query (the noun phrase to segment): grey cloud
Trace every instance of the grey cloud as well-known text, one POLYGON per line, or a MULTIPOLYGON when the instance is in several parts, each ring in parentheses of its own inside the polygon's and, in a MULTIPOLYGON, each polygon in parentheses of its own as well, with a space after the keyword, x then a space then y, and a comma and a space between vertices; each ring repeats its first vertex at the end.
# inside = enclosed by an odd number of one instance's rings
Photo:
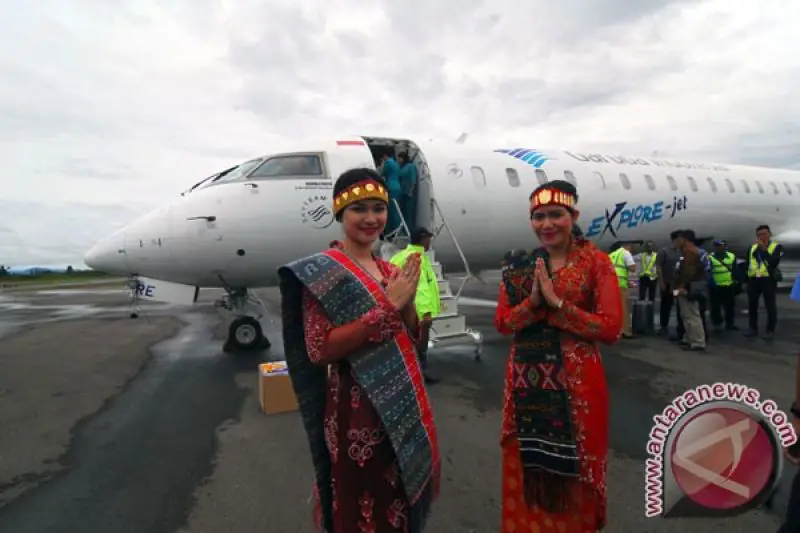
MULTIPOLYGON (((256 11, 263 13, 263 16, 256 15, 251 18, 250 27, 240 34, 234 34, 229 45, 229 57, 232 63, 242 69, 246 76, 257 76, 264 70, 269 71, 278 70, 289 76, 288 81, 292 81, 295 77, 292 73, 294 66, 301 70, 305 63, 314 60, 317 53, 321 51, 310 37, 321 32, 322 27, 312 16, 306 16, 299 7, 284 7, 256 11)), ((276 84, 285 83, 283 79, 276 79, 271 81, 276 84)))
MULTIPOLYGON (((610 141, 593 143, 585 150, 601 153, 608 153, 682 159, 730 164, 749 165, 773 168, 800 169, 800 125, 784 118, 747 127, 747 133, 735 133, 731 135, 725 135, 724 130, 709 130, 709 135, 716 132, 719 137, 711 141, 708 146, 701 147, 687 143, 678 136, 672 138, 663 130, 655 130, 640 137, 637 141, 627 143, 610 141)), ((743 126, 739 124, 731 124, 728 128, 740 131, 743 126)))
POLYGON ((64 175, 68 175, 72 179, 93 179, 116 180, 127 180, 134 179, 139 175, 136 171, 129 163, 109 162, 98 161, 97 159, 70 157, 68 156, 52 164, 44 163, 43 166, 32 172, 35 175, 51 175, 55 174, 64 175))
POLYGON ((238 67, 241 73, 242 88, 237 105, 241 108, 258 113, 269 121, 268 128, 291 131, 290 118, 308 109, 297 101, 297 92, 303 89, 323 93, 325 80, 315 75, 314 68, 324 53, 308 36, 320 34, 320 27, 310 18, 305 17, 299 7, 270 11, 269 16, 260 17, 264 24, 256 24, 252 31, 244 32, 245 36, 235 36, 229 44, 229 57, 232 64, 238 67))
POLYGON ((564 35, 591 33, 596 30, 611 26, 629 23, 654 14, 666 8, 700 3, 700 0, 596 0, 588 3, 583 0, 561 0, 557 2, 550 2, 536 7, 552 22, 558 27, 563 28, 564 35))
MULTIPOLYGON (((566 20, 584 33, 650 15, 677 2, 651 0, 631 7, 630 2, 608 0, 588 10, 584 5, 539 4, 535 7, 525 6, 501 14, 492 12, 495 6, 477 0, 464 5, 416 2, 405 4, 389 3, 385 8, 393 25, 391 40, 395 48, 404 52, 394 54, 391 62, 382 62, 374 67, 385 89, 395 94, 392 102, 387 104, 409 110, 436 107, 440 98, 452 98, 454 90, 462 99, 458 104, 466 122, 475 127, 482 127, 496 119, 509 126, 524 126, 536 121, 557 117, 562 120, 584 108, 621 102, 656 78, 683 69, 685 60, 676 54, 660 53, 649 59, 640 52, 635 68, 631 66, 631 57, 609 44, 610 38, 600 46, 591 40, 575 39, 557 47, 540 38, 521 43, 518 51, 503 42, 508 35, 525 31, 525 20, 531 21, 532 34, 543 25, 553 28, 563 27, 566 20), (476 68, 492 64, 506 48, 508 64, 518 64, 496 81, 491 77, 470 80, 467 76, 448 87, 444 73, 446 61, 436 44, 448 35, 459 42, 471 45, 484 41, 482 47, 474 50, 467 49, 476 68), (473 33, 479 37, 473 40, 464 37, 473 33)), ((659 25, 652 25, 642 41, 659 42, 659 25)), ((416 123, 420 118, 406 113, 397 126, 416 123)))
POLYGON ((597 107, 624 102, 652 83, 659 77, 673 71, 678 71, 683 67, 680 62, 666 60, 660 65, 633 71, 622 66, 608 64, 603 69, 585 73, 586 80, 561 80, 555 76, 528 79, 522 78, 502 81, 492 87, 487 87, 493 97, 506 103, 509 109, 527 111, 526 113, 514 112, 512 116, 508 117, 509 125, 520 126, 547 119, 560 120, 580 120, 582 111, 596 109, 597 107))
POLYGON ((478 83, 478 81, 471 77, 466 77, 453 88, 460 92, 461 96, 468 99, 480 97, 483 94, 484 88, 482 84, 478 83))
POLYGON ((550 91, 545 102, 545 106, 553 109, 574 111, 581 108, 597 106, 608 104, 626 98, 633 87, 598 86, 574 85, 570 87, 555 88, 550 91))
POLYGON ((481 24, 486 21, 485 15, 479 19, 475 19, 476 12, 480 12, 481 8, 488 4, 483 0, 471 0, 431 2, 424 0, 407 0, 403 2, 394 2, 390 0, 386 0, 380 4, 392 23, 392 30, 393 36, 416 47, 437 39, 447 29, 459 28, 466 33, 473 33, 482 29, 481 24))
POLYGON ((800 167, 800 124, 784 118, 767 124, 761 131, 754 131, 747 134, 738 135, 726 144, 738 147, 730 155, 730 162, 760 166, 795 169, 800 167))
POLYGON ((149 207, 136 204, 118 204, 96 205, 81 203, 66 203, 58 206, 31 202, 0 200, 0 207, 4 220, 0 237, 0 264, 12 265, 66 263, 79 264, 83 254, 99 239, 144 213, 149 207))
POLYGON ((72 92, 62 87, 56 73, 47 73, 12 65, 3 65, 4 77, 3 83, 5 88, 0 87, 0 132, 0 140, 35 139, 40 142, 50 140, 62 135, 87 134, 119 134, 119 127, 113 122, 95 114, 87 95, 72 92), (11 79, 16 90, 11 88, 11 79))
POLYGON ((444 96, 447 86, 443 70, 447 60, 440 55, 431 53, 423 54, 407 56, 381 65, 379 71, 388 88, 397 93, 398 98, 406 99, 410 104, 424 100, 428 105, 434 104, 437 98, 444 96))
POLYGON ((361 32, 347 33, 341 32, 337 32, 336 37, 341 46, 348 55, 361 59, 368 56, 369 37, 361 32))
POLYGON ((540 38, 544 34, 551 38, 568 43, 592 38, 592 34, 611 26, 625 24, 658 12, 667 7, 698 2, 679 0, 598 0, 591 2, 580 0, 564 0, 557 2, 521 2, 517 4, 505 3, 501 6, 490 1, 476 0, 429 2, 425 0, 412 0, 404 2, 394 2, 387 0, 383 3, 384 9, 393 22, 393 30, 401 38, 416 45, 436 39, 447 31, 458 32, 486 40, 486 47, 491 49, 492 43, 487 39, 504 20, 515 20, 520 22, 515 31, 528 31, 540 38))

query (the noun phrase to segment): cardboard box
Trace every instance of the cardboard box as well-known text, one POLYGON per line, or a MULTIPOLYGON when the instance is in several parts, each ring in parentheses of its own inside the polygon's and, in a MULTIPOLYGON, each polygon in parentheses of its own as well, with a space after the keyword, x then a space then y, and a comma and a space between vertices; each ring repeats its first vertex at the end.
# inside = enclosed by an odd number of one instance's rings
POLYGON ((285 361, 260 364, 258 373, 259 387, 259 401, 262 412, 269 414, 294 411, 298 409, 298 404, 285 361))

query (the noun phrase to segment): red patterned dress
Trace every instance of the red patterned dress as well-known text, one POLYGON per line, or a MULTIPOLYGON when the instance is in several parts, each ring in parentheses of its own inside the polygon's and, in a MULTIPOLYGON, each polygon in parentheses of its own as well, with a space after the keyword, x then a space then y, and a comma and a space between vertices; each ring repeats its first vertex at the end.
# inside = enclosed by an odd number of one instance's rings
POLYGON ((537 321, 546 321, 551 326, 561 330, 561 344, 571 408, 580 460, 580 481, 573 496, 578 503, 577 508, 566 514, 552 514, 538 507, 529 508, 523 495, 523 479, 519 446, 516 436, 515 406, 512 398, 514 350, 513 342, 506 370, 501 446, 503 453, 502 533, 527 531, 545 533, 594 533, 606 525, 606 466, 608 447, 609 400, 604 370, 597 342, 611 344, 619 339, 622 326, 622 308, 616 274, 609 257, 588 241, 579 238, 568 254, 564 267, 554 273, 554 290, 564 303, 559 311, 543 306, 533 311, 526 302, 511 308, 505 288, 501 285, 495 321, 496 329, 506 336, 537 321))
MULTIPOLYGON (((327 384, 325 416, 325 438, 332 466, 334 533, 407 533, 406 519, 408 508, 408 500, 402 485, 394 452, 376 411, 358 384, 347 360, 330 363, 327 384)), ((319 303, 305 288, 303 294, 304 329, 308 356, 314 363, 325 364, 326 349, 330 349, 326 337, 333 327, 319 303)), ((406 327, 395 309, 376 307, 359 320, 343 327, 356 329, 370 329, 370 338, 376 341, 390 336, 406 327)), ((376 257, 377 265, 386 279, 397 267, 376 257)), ((317 500, 316 518, 319 529, 321 511, 317 500)))

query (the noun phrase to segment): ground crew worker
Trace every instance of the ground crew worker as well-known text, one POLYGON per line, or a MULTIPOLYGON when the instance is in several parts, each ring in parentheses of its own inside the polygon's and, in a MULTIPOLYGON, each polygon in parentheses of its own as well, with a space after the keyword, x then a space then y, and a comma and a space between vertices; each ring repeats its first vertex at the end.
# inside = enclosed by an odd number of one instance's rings
POLYGON ((711 323, 717 330, 723 326, 723 309, 724 315, 725 329, 731 331, 737 329, 735 325, 735 289, 734 270, 736 262, 736 258, 734 254, 726 250, 726 242, 717 239, 714 243, 714 252, 709 257, 712 278, 710 290, 711 323))
POLYGON ((440 292, 437 277, 430 260, 426 253, 430 248, 433 234, 424 228, 417 228, 411 234, 411 243, 404 249, 391 258, 391 263, 402 268, 410 254, 419 253, 421 257, 420 274, 415 300, 415 305, 420 321, 420 339, 417 347, 421 366, 426 383, 432 384, 440 381, 428 374, 427 356, 430 331, 433 319, 439 315, 441 310, 440 292))
POLYGON ((764 340, 772 340, 777 323, 777 311, 776 296, 777 284, 782 278, 779 268, 780 261, 783 254, 783 246, 771 239, 771 231, 769 225, 761 225, 756 230, 757 242, 751 246, 748 256, 748 279, 747 286, 748 300, 749 330, 744 336, 751 337, 758 336, 758 312, 759 298, 763 295, 768 319, 764 340))
POLYGON ((629 243, 621 244, 617 243, 609 256, 615 268, 618 280, 622 302, 623 320, 624 318, 622 333, 623 338, 632 338, 631 320, 631 316, 629 300, 629 274, 635 273, 636 267, 631 251, 632 245, 629 243))
POLYGON ((651 302, 655 301, 657 282, 657 269, 656 265, 657 255, 655 251, 655 246, 652 241, 648 241, 645 246, 645 250, 641 255, 641 271, 639 275, 639 300, 642 301, 646 299, 651 302))
POLYGON ((660 335, 669 336, 669 323, 673 307, 676 309, 676 320, 678 327, 678 331, 676 336, 672 340, 681 340, 683 332, 680 315, 672 287, 672 282, 681 257, 681 253, 676 247, 675 243, 680 231, 673 231, 670 235, 670 245, 665 247, 659 252, 657 262, 657 281, 660 291, 660 335))

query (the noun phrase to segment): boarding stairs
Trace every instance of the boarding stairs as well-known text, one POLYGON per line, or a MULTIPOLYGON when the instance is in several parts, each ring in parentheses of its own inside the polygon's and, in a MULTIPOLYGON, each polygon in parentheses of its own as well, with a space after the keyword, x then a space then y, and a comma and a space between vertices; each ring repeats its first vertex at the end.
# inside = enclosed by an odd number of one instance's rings
MULTIPOLYGON (((436 200, 431 199, 434 215, 434 226, 431 230, 434 235, 430 250, 425 253, 430 260, 439 285, 441 309, 440 315, 433 320, 430 333, 429 350, 439 347, 473 345, 475 349, 475 360, 479 361, 482 353, 483 335, 467 326, 465 315, 459 312, 458 301, 471 275, 468 263, 436 200), (455 294, 449 280, 445 277, 443 266, 436 258, 435 242, 444 230, 449 234, 460 256, 465 268, 465 275, 455 294)), ((409 229, 401 214, 401 225, 386 237, 380 244, 379 256, 388 261, 398 252, 406 248, 410 241, 409 229)), ((401 213, 397 201, 393 200, 399 213, 401 213)))

